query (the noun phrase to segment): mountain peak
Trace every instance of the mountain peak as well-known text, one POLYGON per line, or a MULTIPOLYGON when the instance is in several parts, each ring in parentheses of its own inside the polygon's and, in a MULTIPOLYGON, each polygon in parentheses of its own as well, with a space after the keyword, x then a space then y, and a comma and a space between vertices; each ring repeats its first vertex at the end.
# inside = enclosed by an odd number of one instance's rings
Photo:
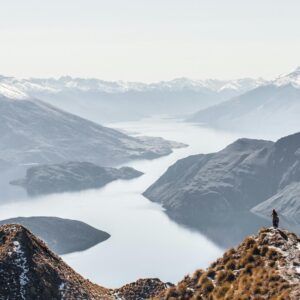
POLYGON ((23 226, 14 224, 0 226, 0 266, 1 270, 0 277, 0 294, 2 299, 35 299, 39 298, 44 299, 101 299, 108 294, 108 290, 93 284, 86 280, 74 271, 57 256, 52 252, 48 248, 44 243, 23 226))
POLYGON ((117 289, 108 289, 92 283, 81 276, 65 263, 58 256, 48 249, 47 245, 23 226, 18 224, 7 224, 0 226, 0 299, 57 299, 112 300, 121 299, 125 300, 146 299, 153 297, 172 285, 173 284, 164 283, 157 278, 141 279, 117 289))
POLYGON ((290 72, 289 73, 280 75, 273 83, 278 86, 284 86, 290 84, 295 87, 298 88, 300 88, 300 66, 290 72))

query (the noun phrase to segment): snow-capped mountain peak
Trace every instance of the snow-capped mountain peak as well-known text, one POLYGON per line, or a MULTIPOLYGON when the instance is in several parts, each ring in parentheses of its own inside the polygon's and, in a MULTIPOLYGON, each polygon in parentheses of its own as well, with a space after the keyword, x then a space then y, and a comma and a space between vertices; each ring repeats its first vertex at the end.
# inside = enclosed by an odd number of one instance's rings
POLYGON ((296 69, 289 73, 280 75, 273 83, 278 86, 283 86, 291 84, 293 86, 297 88, 300 88, 300 66, 296 68, 296 69))
POLYGON ((1 95, 11 99, 19 100, 23 100, 29 98, 28 94, 23 90, 17 87, 14 83, 14 79, 9 77, 5 77, 1 76, 0 79, 0 97, 1 95))
POLYGON ((24 99, 30 96, 35 97, 37 93, 48 93, 53 94, 68 90, 79 91, 94 91, 112 94, 115 93, 122 93, 131 91, 136 92, 144 92, 156 90, 159 91, 179 91, 188 90, 196 92, 203 91, 208 91, 216 93, 221 93, 225 90, 240 93, 247 91, 261 85, 264 81, 261 79, 252 79, 248 78, 233 80, 226 80, 210 79, 202 80, 192 79, 184 77, 166 81, 162 81, 150 83, 119 81, 107 81, 94 78, 79 78, 68 76, 63 76, 57 79, 51 78, 42 78, 18 79, 11 77, 0 76, 0 94, 15 99, 24 99))

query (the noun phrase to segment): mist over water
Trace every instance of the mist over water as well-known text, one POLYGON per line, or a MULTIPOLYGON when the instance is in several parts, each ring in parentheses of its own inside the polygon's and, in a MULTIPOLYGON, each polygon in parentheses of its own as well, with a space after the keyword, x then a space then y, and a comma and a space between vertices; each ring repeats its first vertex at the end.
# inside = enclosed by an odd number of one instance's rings
POLYGON ((135 135, 160 136, 164 138, 186 143, 189 147, 175 150, 171 155, 153 160, 145 160, 135 161, 125 164, 145 173, 142 177, 128 181, 117 180, 98 190, 91 190, 78 193, 69 193, 46 196, 3 205, 0 212, 0 218, 3 219, 20 216, 54 216, 83 221, 112 235, 110 239, 85 251, 69 254, 62 257, 79 273, 95 282, 108 287, 117 287, 129 282, 145 277, 158 277, 164 281, 178 282, 185 274, 192 272, 197 268, 203 268, 223 253, 223 249, 201 234, 181 226, 170 220, 159 205, 151 202, 141 195, 148 187, 164 173, 169 166, 179 159, 193 154, 214 152, 220 150, 239 137, 235 135, 180 122, 172 119, 155 118, 136 122, 119 123, 109 124, 109 126, 128 131, 135 135))

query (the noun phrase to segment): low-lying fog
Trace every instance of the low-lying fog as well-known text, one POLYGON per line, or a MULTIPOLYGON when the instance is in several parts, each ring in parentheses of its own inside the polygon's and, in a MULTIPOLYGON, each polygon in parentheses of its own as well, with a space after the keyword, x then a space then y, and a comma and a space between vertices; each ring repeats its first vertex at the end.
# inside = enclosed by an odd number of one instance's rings
POLYGON ((69 193, 42 197, 5 205, 0 208, 0 219, 4 219, 19 216, 55 216, 83 221, 95 227, 108 232, 112 235, 109 240, 83 252, 70 254, 63 257, 74 269, 84 276, 95 282, 108 287, 116 287, 143 277, 158 277, 165 281, 175 282, 181 279, 185 274, 206 266, 224 251, 201 234, 182 227, 170 220, 159 205, 152 203, 141 195, 169 166, 179 159, 194 154, 218 151, 239 137, 227 133, 179 122, 169 119, 157 118, 136 122, 108 124, 109 126, 125 130, 132 134, 159 136, 188 144, 188 148, 175 150, 173 154, 154 160, 135 161, 125 165, 131 166, 145 173, 142 177, 129 181, 116 181, 99 190, 93 190, 77 193, 69 193))

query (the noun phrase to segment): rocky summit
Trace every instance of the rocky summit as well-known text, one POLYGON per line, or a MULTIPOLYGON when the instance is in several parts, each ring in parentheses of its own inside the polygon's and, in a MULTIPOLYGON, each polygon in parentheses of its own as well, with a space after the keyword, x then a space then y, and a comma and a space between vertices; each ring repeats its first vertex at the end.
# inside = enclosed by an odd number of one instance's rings
POLYGON ((21 225, 4 225, 0 227, 0 299, 109 299, 109 290, 93 284, 78 274, 49 249, 44 243, 21 225))
POLYGON ((249 236, 236 248, 230 249, 220 258, 210 265, 207 270, 198 270, 192 275, 187 276, 175 286, 164 291, 154 299, 190 299, 207 300, 224 299, 228 300, 257 299, 296 300, 300 299, 300 239, 294 234, 284 230, 270 228, 260 230, 256 236, 249 236))
POLYGON ((195 271, 193 275, 188 275, 176 285, 169 283, 164 283, 158 279, 140 279, 133 283, 128 284, 118 289, 108 289, 92 283, 78 274, 66 264, 56 255, 48 249, 46 245, 29 231, 21 225, 2 225, 0 229, 0 299, 108 299, 133 300, 154 299, 158 300, 167 299, 185 299, 212 300, 225 299, 229 300, 256 299, 293 300, 300 299, 300 240, 295 234, 285 230, 269 228, 262 228, 256 236, 249 236, 236 248, 229 249, 223 256, 212 263, 208 269, 195 271))
POLYGON ((0 226, 0 299, 24 299, 28 300, 43 299, 60 299, 75 300, 121 299, 125 300, 142 299, 147 299, 160 293, 171 285, 165 284, 158 279, 141 279, 118 289, 110 289, 99 286, 90 282, 77 273, 48 248, 44 242, 32 234, 31 232, 21 225, 14 224, 0 226))

